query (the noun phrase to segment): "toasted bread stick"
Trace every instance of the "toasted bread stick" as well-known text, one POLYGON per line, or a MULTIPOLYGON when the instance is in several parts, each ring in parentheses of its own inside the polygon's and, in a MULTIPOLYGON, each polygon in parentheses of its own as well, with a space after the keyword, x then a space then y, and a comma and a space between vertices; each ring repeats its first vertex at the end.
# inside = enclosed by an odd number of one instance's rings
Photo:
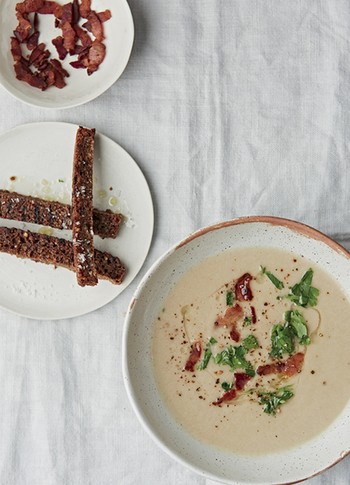
MULTIPOLYGON (((49 226, 56 229, 65 229, 72 230, 71 210, 71 206, 60 202, 44 200, 37 197, 28 196, 5 190, 0 190, 0 218, 38 224, 45 226, 49 226)), ((118 234, 120 226, 123 220, 123 216, 118 213, 114 213, 110 210, 102 211, 97 209, 93 209, 93 226, 94 234, 98 235, 102 238, 115 238, 118 234)))
MULTIPOLYGON (((71 271, 75 271, 72 242, 59 238, 55 237, 14 228, 0 227, 0 251, 9 254, 14 255, 20 258, 28 258, 37 262, 63 267, 71 271)), ((121 284, 127 270, 118 258, 108 253, 94 250, 94 256, 98 278, 107 280, 115 284, 121 284)))
POLYGON ((72 183, 72 234, 74 263, 76 270, 77 281, 80 286, 94 286, 98 282, 94 259, 93 220, 93 207, 92 203, 93 191, 93 175, 94 141, 95 129, 91 129, 79 127, 77 131, 74 152, 72 183))

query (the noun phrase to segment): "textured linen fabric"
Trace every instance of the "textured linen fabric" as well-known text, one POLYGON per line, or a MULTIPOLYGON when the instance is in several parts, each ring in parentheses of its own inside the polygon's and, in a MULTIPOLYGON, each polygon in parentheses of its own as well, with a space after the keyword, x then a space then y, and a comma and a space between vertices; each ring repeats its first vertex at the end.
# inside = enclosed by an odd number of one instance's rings
MULTIPOLYGON (((153 244, 142 271, 126 291, 106 307, 83 317, 55 322, 37 322, 0 311, 0 484, 5 485, 158 485, 209 485, 209 481, 176 463, 157 447, 144 431, 131 410, 122 381, 121 364, 121 342, 124 316, 133 292, 142 275, 165 250, 192 231, 202 226, 238 216, 262 214, 296 219, 320 229, 350 248, 350 170, 350 3, 345 0, 128 0, 134 16, 136 35, 134 49, 128 66, 121 79, 99 98, 83 106, 62 111, 37 109, 20 103, 0 87, 0 133, 26 121, 66 121, 93 127, 119 143, 135 158, 149 182, 154 199, 156 222, 153 244)), ((350 458, 310 481, 310 485, 350 485, 350 458)))

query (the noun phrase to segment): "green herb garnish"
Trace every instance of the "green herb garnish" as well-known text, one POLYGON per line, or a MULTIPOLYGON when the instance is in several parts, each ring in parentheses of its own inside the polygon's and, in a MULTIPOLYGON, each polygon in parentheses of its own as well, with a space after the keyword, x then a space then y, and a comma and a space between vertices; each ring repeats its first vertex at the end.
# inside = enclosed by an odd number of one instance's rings
POLYGON ((246 317, 248 316, 244 317, 243 324, 244 327, 250 326, 252 323, 252 317, 246 317))
MULTIPOLYGON (((247 348, 243 345, 235 347, 231 345, 216 355, 214 359, 216 364, 223 365, 228 365, 232 371, 239 369, 243 369, 251 377, 255 377, 255 371, 251 363, 246 360, 245 356, 249 349, 247 347, 253 343, 250 339, 246 344, 247 348)), ((255 342, 253 347, 250 348, 255 348, 255 342)), ((252 337, 256 340, 254 336, 252 337)))
POLYGON ((211 346, 217 343, 217 341, 215 338, 211 337, 208 342, 205 348, 204 355, 204 356, 201 362, 198 367, 198 370, 203 370, 207 367, 211 357, 212 357, 212 351, 211 346))
POLYGON ((289 311, 285 312, 284 318, 287 323, 287 325, 293 328, 295 334, 299 339, 300 345, 308 345, 312 342, 308 334, 308 330, 305 319, 301 313, 297 310, 292 310, 294 311, 289 311))
POLYGON ((281 405, 282 405, 294 396, 294 394, 292 386, 285 386, 278 389, 274 392, 263 392, 259 393, 259 404, 264 405, 263 409, 265 413, 272 415, 276 415, 276 413, 279 409, 281 405))
POLYGON ((262 267, 261 265, 261 269, 262 273, 266 275, 274 285, 276 288, 280 289, 280 290, 284 288, 284 285, 282 281, 281 281, 275 276, 270 272, 266 270, 266 267, 262 267))
POLYGON ((226 392, 232 389, 233 387, 233 383, 223 382, 221 385, 221 386, 226 392))
POLYGON ((64 179, 58 179, 58 182, 63 183, 64 183, 64 179))
POLYGON ((318 302, 319 290, 311 286, 313 277, 313 270, 310 268, 303 276, 300 282, 296 284, 290 288, 290 293, 284 297, 290 299, 294 303, 300 306, 305 307, 311 307, 316 306, 318 302))
POLYGON ((284 317, 285 323, 283 324, 277 324, 272 327, 271 337, 272 347, 270 354, 272 358, 281 358, 284 353, 293 354, 295 347, 295 337, 298 337, 300 345, 309 345, 311 342, 308 332, 306 321, 302 314, 297 310, 285 311, 284 317))
POLYGON ((292 354, 295 348, 294 339, 294 332, 290 326, 284 326, 281 324, 273 325, 271 335, 272 349, 270 353, 271 357, 276 358, 281 358, 284 353, 292 354))
POLYGON ((258 341, 257 340, 255 336, 251 334, 244 339, 242 343, 243 347, 248 351, 252 349, 255 349, 259 347, 258 341))
POLYGON ((226 302, 227 306, 232 306, 233 304, 234 299, 233 292, 231 291, 227 291, 226 296, 226 302))

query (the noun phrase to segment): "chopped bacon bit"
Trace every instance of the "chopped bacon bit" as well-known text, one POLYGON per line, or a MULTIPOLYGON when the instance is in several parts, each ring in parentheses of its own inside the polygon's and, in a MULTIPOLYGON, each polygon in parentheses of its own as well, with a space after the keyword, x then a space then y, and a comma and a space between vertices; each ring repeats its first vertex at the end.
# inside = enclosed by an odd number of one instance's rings
POLYGON ((62 15, 61 19, 62 23, 68 22, 68 23, 72 24, 73 20, 73 5, 70 3, 68 3, 62 6, 62 15))
POLYGON ((27 39, 26 44, 28 49, 31 50, 35 49, 38 45, 38 42, 40 33, 39 32, 35 32, 27 39))
POLYGON ((60 74, 64 77, 69 77, 69 73, 63 68, 61 63, 57 60, 52 58, 51 63, 56 70, 60 72, 60 74))
POLYGON ((78 0, 73 0, 72 7, 72 11, 73 15, 72 22, 73 26, 78 24, 78 23, 80 19, 79 2, 78 0))
POLYGON ((43 79, 32 73, 28 66, 27 67, 26 63, 21 61, 17 61, 14 65, 16 76, 17 79, 26 82, 30 85, 39 89, 44 90, 48 87, 46 83, 43 79))
POLYGON ((16 37, 11 37, 11 52, 12 56, 15 61, 20 61, 22 57, 22 53, 20 43, 16 37))
POLYGON ((257 371, 258 375, 281 374, 290 377, 301 371, 302 366, 304 361, 304 354, 300 352, 290 357, 286 360, 281 362, 277 362, 272 364, 268 364, 258 367, 257 371))
POLYGON ((92 44, 92 46, 90 47, 87 59, 87 72, 90 76, 93 72, 97 71, 100 65, 103 61, 105 57, 106 51, 105 45, 102 43, 95 40, 92 44))
POLYGON ((252 276, 248 273, 246 273, 240 277, 237 281, 235 287, 235 295, 237 300, 240 301, 250 301, 254 298, 253 297, 250 287, 250 282, 252 278, 252 276))
POLYGON ((252 319, 252 323, 255 324, 257 321, 256 311, 254 306, 250 306, 252 319))
POLYGON ((60 61, 61 60, 64 60, 68 53, 66 49, 63 44, 63 37, 61 36, 59 36, 52 40, 52 43, 55 47, 59 56, 60 61))
MULTIPOLYGON (((92 40, 88 33, 78 25, 74 25, 74 29, 77 35, 77 36, 81 42, 83 47, 90 47, 92 44, 92 40)), ((76 50, 78 46, 76 46, 76 50)))
POLYGON ((45 0, 43 3, 42 7, 41 7, 36 11, 40 14, 51 14, 56 16, 54 17, 58 17, 61 18, 62 12, 62 6, 60 5, 56 2, 55 1, 45 0))
POLYGON ((236 397, 237 393, 236 394, 236 389, 230 389, 230 390, 224 393, 217 401, 212 403, 212 404, 216 406, 220 406, 223 402, 232 400, 236 397))
POLYGON ((238 320, 243 317, 243 310, 241 306, 237 303, 233 306, 228 308, 226 311, 224 316, 219 316, 215 322, 215 325, 220 326, 230 326, 237 323, 238 320))
POLYGON ((97 15, 102 24, 103 23, 107 21, 111 18, 112 15, 110 10, 104 10, 106 11, 98 12, 97 11, 97 15))
POLYGON ((79 61, 74 61, 70 62, 70 64, 73 68, 78 69, 85 69, 85 66, 81 61, 77 60, 79 61))
POLYGON ((68 52, 73 53, 74 51, 76 40, 76 35, 75 31, 72 26, 69 22, 61 22, 61 26, 63 39, 64 40, 63 44, 65 48, 68 52))
POLYGON ((20 12, 16 12, 16 16, 18 20, 18 24, 14 32, 14 34, 19 41, 22 42, 26 40, 29 36, 32 28, 32 26, 28 18, 27 14, 23 14, 20 12))
POLYGON ((192 344, 191 348, 191 352, 189 357, 185 365, 185 370, 188 371, 192 372, 194 371, 194 367, 200 359, 202 351, 202 345, 200 341, 197 341, 192 344))
POLYGON ((236 341, 234 342, 239 342, 240 338, 240 333, 233 327, 230 332, 230 336, 232 340, 236 341))
POLYGON ((104 38, 103 29, 102 23, 97 15, 94 11, 91 11, 88 16, 87 18, 87 22, 84 23, 83 26, 85 28, 93 34, 97 41, 102 42, 104 38))
POLYGON ((241 373, 234 373, 236 389, 239 391, 243 390, 246 384, 251 378, 252 377, 243 372, 239 372, 241 373))
POLYGON ((81 3, 79 8, 81 17, 86 18, 87 18, 91 10, 91 0, 81 0, 81 3))
POLYGON ((16 11, 22 13, 22 14, 27 13, 37 12, 43 6, 44 2, 44 0, 25 0, 21 3, 17 3, 16 6, 16 11))

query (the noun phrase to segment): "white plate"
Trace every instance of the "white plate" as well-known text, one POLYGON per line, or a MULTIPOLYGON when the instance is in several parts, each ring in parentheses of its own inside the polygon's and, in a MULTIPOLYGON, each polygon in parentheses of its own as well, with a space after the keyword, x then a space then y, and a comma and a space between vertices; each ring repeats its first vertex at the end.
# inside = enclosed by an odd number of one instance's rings
MULTIPOLYGON (((111 209, 115 212, 120 212, 127 218, 116 239, 103 239, 95 236, 95 247, 119 257, 127 267, 127 273, 123 285, 115 285, 107 281, 100 281, 97 286, 81 288, 77 285, 74 273, 68 270, 17 258, 0 252, 0 306, 8 310, 31 318, 42 319, 52 319, 67 318, 88 313, 108 303, 123 291, 131 282, 139 271, 148 253, 153 231, 153 207, 150 191, 143 175, 136 163, 125 150, 108 138, 97 132, 95 140, 94 181, 94 207, 101 209, 111 209)), ((19 192, 28 195, 35 195, 70 203, 72 162, 75 137, 77 126, 72 124, 47 122, 22 125, 0 136, 0 188, 19 192), (11 177, 16 177, 16 181, 11 181, 11 177)), ((40 227, 33 224, 26 224, 0 219, 0 225, 10 227, 24 227, 38 232, 40 227)), ((71 239, 71 232, 55 230, 52 235, 71 239)))
POLYGON ((154 323, 170 290, 189 269, 207 258, 231 249, 261 247, 282 248, 303 255, 332 275, 350 298, 350 254, 333 241, 317 231, 304 225, 291 221, 270 217, 249 217, 222 223, 199 231, 172 248, 155 263, 142 280, 131 302, 124 327, 123 350, 123 374, 128 396, 140 421, 160 447, 182 464, 208 478, 232 485, 245 484, 265 485, 294 483, 310 477, 333 465, 350 453, 350 401, 336 420, 320 435, 298 447, 266 455, 238 455, 218 449, 200 441, 190 434, 173 418, 160 396, 154 376, 152 356, 152 340, 154 323))
MULTIPOLYGON (((68 108, 85 103, 99 96, 111 86, 122 74, 128 62, 131 53, 134 37, 134 27, 131 12, 126 0, 92 0, 92 8, 97 11, 111 10, 112 18, 103 24, 105 34, 106 56, 98 71, 89 77, 84 69, 74 69, 69 64, 75 57, 68 56, 62 61, 63 67, 69 72, 70 77, 66 79, 67 86, 62 89, 51 87, 44 92, 30 86, 26 83, 16 79, 13 67, 13 61, 10 50, 10 39, 17 24, 15 12, 15 5, 20 0, 0 0, 0 82, 12 95, 29 104, 46 108, 68 108)), ((61 34, 61 29, 54 29, 54 15, 40 15, 40 37, 39 42, 45 42, 54 58, 58 58, 56 50, 52 45, 51 40, 61 34)))

